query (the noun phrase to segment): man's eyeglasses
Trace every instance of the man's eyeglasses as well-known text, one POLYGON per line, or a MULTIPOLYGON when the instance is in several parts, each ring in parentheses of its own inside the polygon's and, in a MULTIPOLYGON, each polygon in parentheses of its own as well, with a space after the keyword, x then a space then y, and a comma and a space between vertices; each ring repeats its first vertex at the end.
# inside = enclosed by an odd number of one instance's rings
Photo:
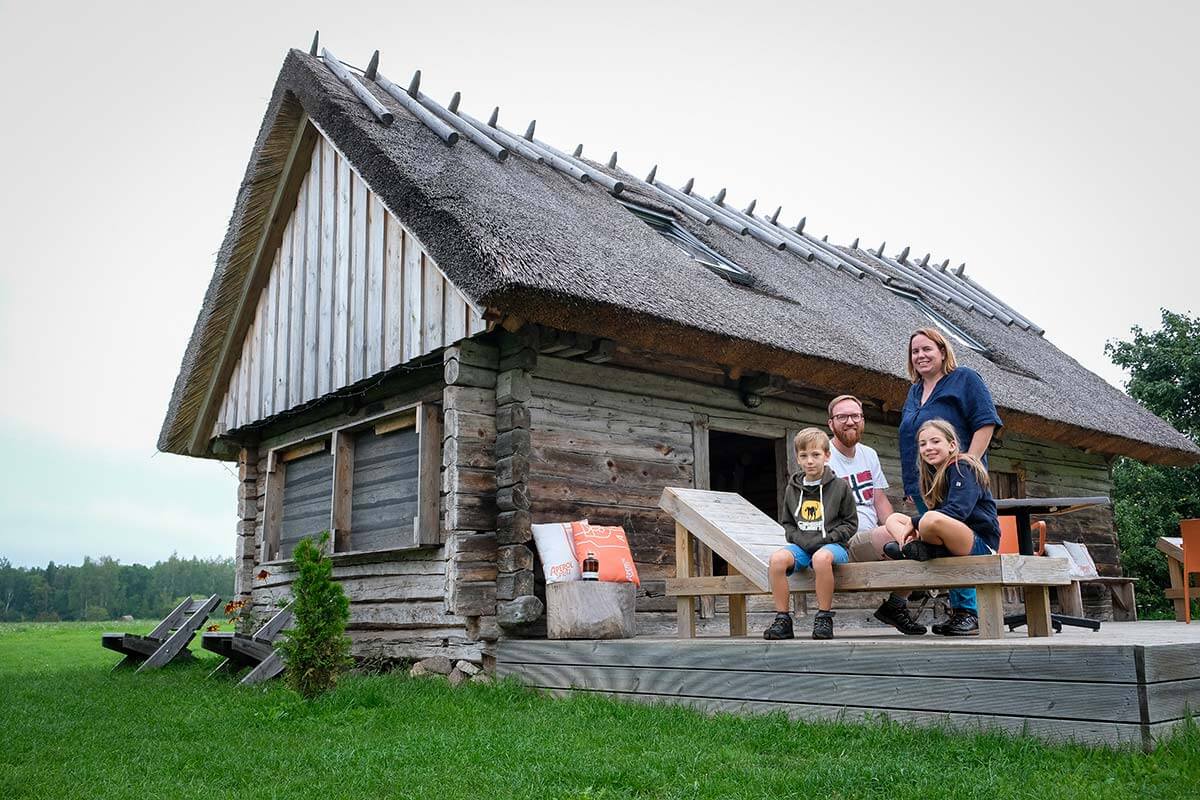
POLYGON ((834 421, 840 424, 845 424, 849 422, 861 422, 864 417, 860 412, 855 414, 839 414, 832 417, 834 421))

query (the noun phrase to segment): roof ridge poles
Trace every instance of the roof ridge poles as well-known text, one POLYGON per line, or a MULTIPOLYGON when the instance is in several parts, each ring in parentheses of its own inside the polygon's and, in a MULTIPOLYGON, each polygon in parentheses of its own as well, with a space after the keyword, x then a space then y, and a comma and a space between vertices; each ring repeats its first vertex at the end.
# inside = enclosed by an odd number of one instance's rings
POLYGON ((467 113, 461 110, 454 111, 477 128, 487 131, 489 136, 494 136, 497 140, 511 151, 515 152, 529 160, 539 164, 545 163, 545 158, 538 152, 529 146, 520 138, 511 136, 496 125, 498 118, 499 108, 497 105, 493 111, 490 120, 486 125, 467 113))
MULTIPOLYGON (((961 272, 955 273, 958 277, 979 292, 1009 312, 1019 324, 1023 323, 1040 336, 1045 334, 1044 329, 1005 303, 977 282, 973 281, 970 277, 965 274, 965 268, 961 272)), ((965 262, 961 267, 965 267, 965 262)))
POLYGON ((415 99, 408 94, 406 90, 398 86, 377 70, 375 81, 387 94, 393 98, 405 109, 436 134, 448 145, 454 145, 460 137, 459 132, 439 119, 415 99))
POLYGON ((657 164, 652 167, 650 172, 646 177, 643 182, 649 189, 667 205, 675 209, 687 217, 706 226, 712 225, 714 220, 711 216, 698 210, 691 205, 675 198, 665 190, 665 185, 659 185, 656 180, 657 164))
MULTIPOLYGON (((615 179, 603 172, 592 168, 590 165, 574 156, 568 155, 549 144, 535 138, 530 138, 533 144, 567 161, 588 174, 590 179, 603 186, 614 195, 622 193, 625 187, 623 182, 615 179)), ((582 153, 582 145, 578 145, 577 151, 582 153)))
POLYGON ((754 218, 760 225, 767 226, 785 239, 812 252, 815 257, 835 269, 848 272, 857 279, 861 279, 868 274, 887 285, 888 277, 844 253, 834 246, 806 236, 802 233, 807 217, 802 218, 792 230, 778 223, 778 215, 781 209, 777 209, 770 219, 764 216, 754 218))
POLYGON ((793 229, 789 229, 783 225, 778 226, 784 234, 795 238, 835 258, 839 259, 864 272, 871 275, 886 286, 890 286, 894 278, 890 275, 875 268, 867 261, 845 252, 837 247, 804 232, 807 217, 802 217, 793 229))
POLYGON ((685 204, 697 212, 705 215, 721 226, 739 235, 745 235, 749 230, 748 226, 734 219, 722 211, 710 210, 700 203, 695 196, 688 193, 694 183, 694 179, 689 179, 682 191, 657 180, 654 185, 678 202, 685 204))
MULTIPOLYGON (((908 266, 886 256, 881 257, 867 249, 868 256, 884 267, 893 270, 906 279, 919 291, 924 292, 940 300, 960 307, 967 311, 973 311, 977 308, 975 304, 969 301, 956 292, 949 292, 924 276, 919 274, 908 266)), ((980 312, 989 317, 995 316, 987 309, 979 308, 980 312)))
MULTIPOLYGON (((774 250, 788 250, 788 242, 759 225, 756 220, 734 208, 727 207, 722 204, 726 191, 723 187, 718 193, 715 201, 697 193, 693 193, 685 189, 686 193, 712 212, 725 215, 738 224, 745 227, 746 231, 751 237, 768 245, 774 250)), ((808 254, 802 254, 806 259, 808 254)))
POLYGON ((571 176, 584 183, 590 182, 591 178, 587 173, 565 160, 543 150, 532 142, 532 132, 536 125, 536 120, 532 120, 528 127, 526 136, 521 137, 497 125, 491 126, 496 130, 500 131, 513 138, 521 138, 525 143, 525 147, 535 152, 553 169, 571 176))
POLYGON ((1015 324, 1024 329, 1028 329, 1026 322, 1019 319, 1016 315, 1008 313, 1011 309, 1006 309, 1003 304, 990 298, 968 285, 957 285, 953 279, 937 268, 925 265, 924 270, 930 278, 944 288, 957 293, 970 300, 981 309, 990 311, 999 319, 1009 325, 1015 324))
POLYGON ((404 90, 408 96, 417 102, 448 126, 456 130, 501 163, 508 157, 508 151, 460 116, 448 110, 420 90, 421 70, 416 70, 407 90, 404 90))
POLYGON ((339 59, 326 48, 322 48, 323 61, 326 66, 372 113, 380 123, 386 127, 391 125, 394 119, 393 115, 373 94, 350 73, 339 59))

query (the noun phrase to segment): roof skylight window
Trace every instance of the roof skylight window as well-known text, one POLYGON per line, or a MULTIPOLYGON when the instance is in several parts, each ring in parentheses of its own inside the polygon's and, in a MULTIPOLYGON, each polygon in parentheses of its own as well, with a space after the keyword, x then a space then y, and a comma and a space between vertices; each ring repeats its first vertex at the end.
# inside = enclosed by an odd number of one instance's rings
POLYGON ((956 342, 990 359, 992 355, 989 349, 959 326, 952 322, 917 295, 889 286, 888 289, 898 296, 903 297, 915 307, 931 322, 940 330, 956 342))
POLYGON ((754 281, 753 276, 747 271, 710 248, 694 235, 678 224, 672 217, 633 203, 621 201, 623 206, 691 258, 722 277, 740 284, 751 285, 754 281))

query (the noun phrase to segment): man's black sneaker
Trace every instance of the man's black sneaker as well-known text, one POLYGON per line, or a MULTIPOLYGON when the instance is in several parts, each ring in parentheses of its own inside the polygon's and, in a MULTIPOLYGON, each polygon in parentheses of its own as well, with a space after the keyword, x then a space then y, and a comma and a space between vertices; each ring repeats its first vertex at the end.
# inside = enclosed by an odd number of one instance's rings
POLYGON ((818 611, 814 618, 812 636, 813 639, 826 640, 833 638, 833 617, 835 612, 829 611, 818 611))
POLYGON ((874 613, 874 617, 884 623, 892 626, 905 635, 922 635, 926 633, 926 627, 916 622, 910 614, 906 606, 897 605, 889 597, 874 613))
POLYGON ((933 552, 928 544, 918 539, 913 539, 905 544, 902 549, 904 557, 908 559, 923 562, 928 560, 934 557, 933 552))
POLYGON ((978 618, 976 614, 966 609, 954 609, 946 622, 932 625, 933 634, 945 636, 977 636, 979 632, 978 618))
POLYGON ((778 614, 772 622, 764 632, 763 637, 767 640, 777 640, 790 639, 794 638, 793 623, 790 614, 778 614))
POLYGON ((901 548, 898 542, 893 540, 885 543, 882 548, 883 555, 888 559, 893 560, 901 560, 905 557, 901 548))

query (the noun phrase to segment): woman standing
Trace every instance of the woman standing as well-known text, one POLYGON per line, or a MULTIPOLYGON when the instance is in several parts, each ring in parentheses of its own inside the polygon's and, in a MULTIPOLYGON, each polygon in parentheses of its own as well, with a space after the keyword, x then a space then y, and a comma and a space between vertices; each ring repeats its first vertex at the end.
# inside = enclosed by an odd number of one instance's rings
MULTIPOLYGON (((922 500, 918 464, 917 432, 926 421, 944 418, 954 429, 958 442, 965 443, 967 453, 977 459, 986 469, 987 463, 986 452, 996 430, 1002 426, 989 390, 979 374, 970 368, 958 366, 952 345, 939 330, 923 327, 910 335, 907 352, 907 370, 912 384, 902 411, 899 433, 902 474, 905 493, 922 513, 929 509, 922 500)), ((935 634, 954 636, 978 634, 978 613, 974 589, 956 589, 949 592, 951 616, 947 623, 932 626, 935 634)))

